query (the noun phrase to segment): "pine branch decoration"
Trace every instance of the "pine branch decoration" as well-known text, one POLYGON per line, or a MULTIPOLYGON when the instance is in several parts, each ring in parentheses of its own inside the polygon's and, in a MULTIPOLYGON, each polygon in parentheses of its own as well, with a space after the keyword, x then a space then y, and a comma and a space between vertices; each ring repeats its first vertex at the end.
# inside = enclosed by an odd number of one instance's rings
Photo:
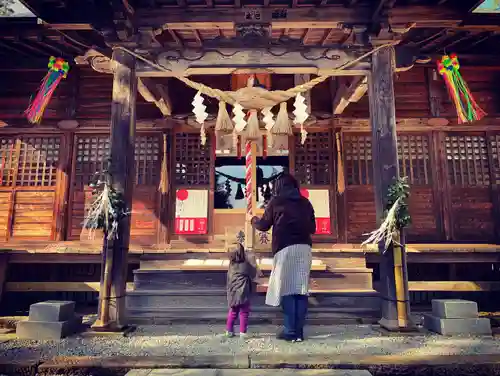
POLYGON ((410 188, 407 177, 396 180, 389 188, 387 198, 387 203, 384 220, 378 229, 366 234, 368 237, 361 245, 384 243, 384 252, 388 249, 390 245, 394 240, 394 234, 411 224, 411 218, 409 212, 407 201, 409 197, 409 192, 410 188))
POLYGON ((96 230, 102 230, 109 241, 110 240, 118 238, 118 227, 120 222, 127 216, 131 214, 127 207, 122 193, 115 190, 111 185, 109 179, 99 180, 95 183, 90 184, 93 199, 86 216, 83 225, 84 228, 89 230, 89 238, 92 238, 96 230))

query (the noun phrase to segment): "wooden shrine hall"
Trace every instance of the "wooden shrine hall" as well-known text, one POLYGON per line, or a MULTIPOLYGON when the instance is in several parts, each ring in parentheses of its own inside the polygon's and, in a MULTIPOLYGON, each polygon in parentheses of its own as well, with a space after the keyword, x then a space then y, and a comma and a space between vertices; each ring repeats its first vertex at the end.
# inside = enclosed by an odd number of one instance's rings
POLYGON ((500 53, 500 17, 496 8, 474 0, 293 0, 23 0, 34 18, 0 18, 0 294, 2 309, 26 309, 30 303, 50 298, 75 300, 82 304, 104 299, 113 302, 106 313, 116 323, 162 323, 180 319, 222 319, 225 314, 226 247, 238 238, 252 248, 265 275, 259 287, 254 319, 272 320, 277 313, 262 304, 272 260, 269 233, 252 233, 245 223, 245 213, 262 214, 274 181, 283 171, 294 174, 315 209, 317 219, 311 279, 311 319, 322 321, 380 320, 389 328, 401 326, 395 302, 409 299, 413 308, 425 309, 432 298, 454 296, 475 299, 483 311, 498 310, 500 252, 500 53), (361 244, 383 219, 389 186, 399 177, 406 177, 411 190, 408 202, 412 223, 404 231, 402 259, 396 262, 392 252, 380 253, 376 246, 361 244), (102 230, 91 233, 82 227, 93 200, 91 184, 102 171, 109 171, 112 187, 122 195, 132 214, 118 223, 118 237, 103 243, 102 230), (69 63, 42 115, 34 120, 26 110, 33 102, 52 55, 69 63), (460 65, 453 66, 467 84, 474 102, 461 114, 445 80, 447 73, 435 64, 449 54, 457 54, 460 65), (395 269, 402 266, 408 296, 398 296, 395 269), (278 124, 289 126, 289 132, 275 131, 278 124), (247 104, 246 100, 259 102, 259 109, 247 104), (243 96, 257 89, 264 95, 243 96))

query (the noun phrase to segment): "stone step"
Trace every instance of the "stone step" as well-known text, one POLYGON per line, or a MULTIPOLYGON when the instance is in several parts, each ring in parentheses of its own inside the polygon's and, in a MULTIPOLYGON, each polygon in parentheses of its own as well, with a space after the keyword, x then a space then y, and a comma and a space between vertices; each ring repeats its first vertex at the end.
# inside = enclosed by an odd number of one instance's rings
MULTIPOLYGON (((227 294, 225 289, 200 290, 196 289, 174 290, 141 290, 127 291, 127 305, 130 309, 139 308, 160 308, 201 306, 205 307, 222 308, 227 309, 227 294)), ((310 307, 315 306, 325 308, 345 308, 347 309, 358 308, 374 310, 379 310, 380 306, 380 301, 378 293, 374 290, 370 291, 348 292, 349 293, 336 292, 313 294, 310 298, 310 307)), ((261 306, 265 306, 265 294, 258 293, 252 299, 252 304, 255 308, 261 306)))
POLYGON ((130 370, 125 376, 371 376, 370 372, 366 370, 319 369, 315 370, 285 369, 263 369, 259 370, 255 369, 157 369, 153 370, 140 369, 136 370, 130 370))
MULTIPOLYGON (((168 286, 169 289, 181 289, 192 288, 200 289, 225 288, 226 284, 226 270, 183 270, 142 269, 134 270, 134 283, 135 289, 162 289, 168 286)), ((372 290, 372 273, 371 269, 363 268, 343 268, 324 271, 313 271, 311 274, 311 283, 310 288, 313 290, 333 290, 337 289, 342 290, 349 289, 372 290)), ((269 272, 264 272, 264 277, 259 280, 259 284, 267 284, 269 272)))
MULTIPOLYGON (((128 309, 128 318, 129 324, 142 325, 164 325, 181 322, 184 323, 198 323, 202 322, 225 323, 227 316, 227 307, 200 307, 174 307, 166 309, 144 308, 139 309, 131 308, 128 309)), ((378 310, 358 309, 353 308, 349 309, 317 308, 312 307, 308 312, 308 325, 346 324, 375 324, 380 317, 380 313, 378 310)), ((250 316, 250 324, 275 323, 282 323, 282 315, 278 308, 270 307, 254 307, 250 316)))
MULTIPOLYGON (((210 258, 197 256, 186 259, 145 259, 141 260, 140 265, 141 269, 148 269, 171 270, 175 271, 180 270, 184 270, 188 271, 193 270, 200 271, 204 270, 223 271, 227 271, 229 264, 226 254, 215 256, 210 255, 210 258)), ((271 270, 273 261, 273 258, 265 258, 259 257, 256 259, 258 267, 262 270, 271 270)), ((324 271, 328 267, 319 259, 312 259, 311 271, 324 271)))

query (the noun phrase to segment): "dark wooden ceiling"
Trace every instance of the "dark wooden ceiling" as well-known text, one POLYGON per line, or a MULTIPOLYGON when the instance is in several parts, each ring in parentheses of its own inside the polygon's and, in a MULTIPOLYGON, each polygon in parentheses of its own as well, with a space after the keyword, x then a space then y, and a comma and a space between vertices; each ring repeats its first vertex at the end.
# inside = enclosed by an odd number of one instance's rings
POLYGON ((155 35, 155 41, 163 48, 179 49, 192 47, 199 48, 216 39, 230 39, 236 37, 235 22, 231 22, 231 14, 241 9, 262 9, 268 12, 285 9, 291 14, 306 14, 309 22, 291 22, 273 24, 269 35, 272 40, 291 39, 299 41, 306 46, 338 46, 349 48, 355 45, 360 22, 376 34, 381 25, 387 28, 412 24, 412 20, 418 20, 416 27, 410 28, 404 35, 402 44, 418 47, 422 53, 430 55, 453 52, 464 53, 468 55, 497 55, 500 31, 500 16, 472 15, 471 10, 477 4, 478 0, 77 0, 23 0, 24 4, 45 22, 41 23, 34 19, 0 19, 0 55, 11 62, 26 61, 56 55, 71 59, 90 48, 107 49, 105 38, 109 37, 109 30, 115 32, 118 26, 129 22, 129 27, 135 31, 150 28, 155 35), (444 13, 448 11, 453 12, 454 18, 444 13), (337 18, 330 22, 329 13, 337 18), (204 17, 212 22, 203 22, 204 17), (317 18, 318 23, 310 22, 317 18), (442 13, 443 22, 439 21, 442 13))

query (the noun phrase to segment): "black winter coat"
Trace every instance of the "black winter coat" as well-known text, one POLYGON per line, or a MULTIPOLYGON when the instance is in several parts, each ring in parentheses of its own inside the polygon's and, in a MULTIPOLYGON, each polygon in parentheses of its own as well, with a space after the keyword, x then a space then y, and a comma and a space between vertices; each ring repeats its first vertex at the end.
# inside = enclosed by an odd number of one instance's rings
POLYGON ((312 245, 312 239, 311 235, 316 232, 316 226, 314 210, 308 199, 300 195, 298 189, 290 189, 284 191, 278 196, 273 197, 268 204, 262 218, 253 217, 251 223, 253 227, 260 231, 268 231, 272 226, 272 247, 273 255, 285 248, 292 245, 301 244, 312 245))

